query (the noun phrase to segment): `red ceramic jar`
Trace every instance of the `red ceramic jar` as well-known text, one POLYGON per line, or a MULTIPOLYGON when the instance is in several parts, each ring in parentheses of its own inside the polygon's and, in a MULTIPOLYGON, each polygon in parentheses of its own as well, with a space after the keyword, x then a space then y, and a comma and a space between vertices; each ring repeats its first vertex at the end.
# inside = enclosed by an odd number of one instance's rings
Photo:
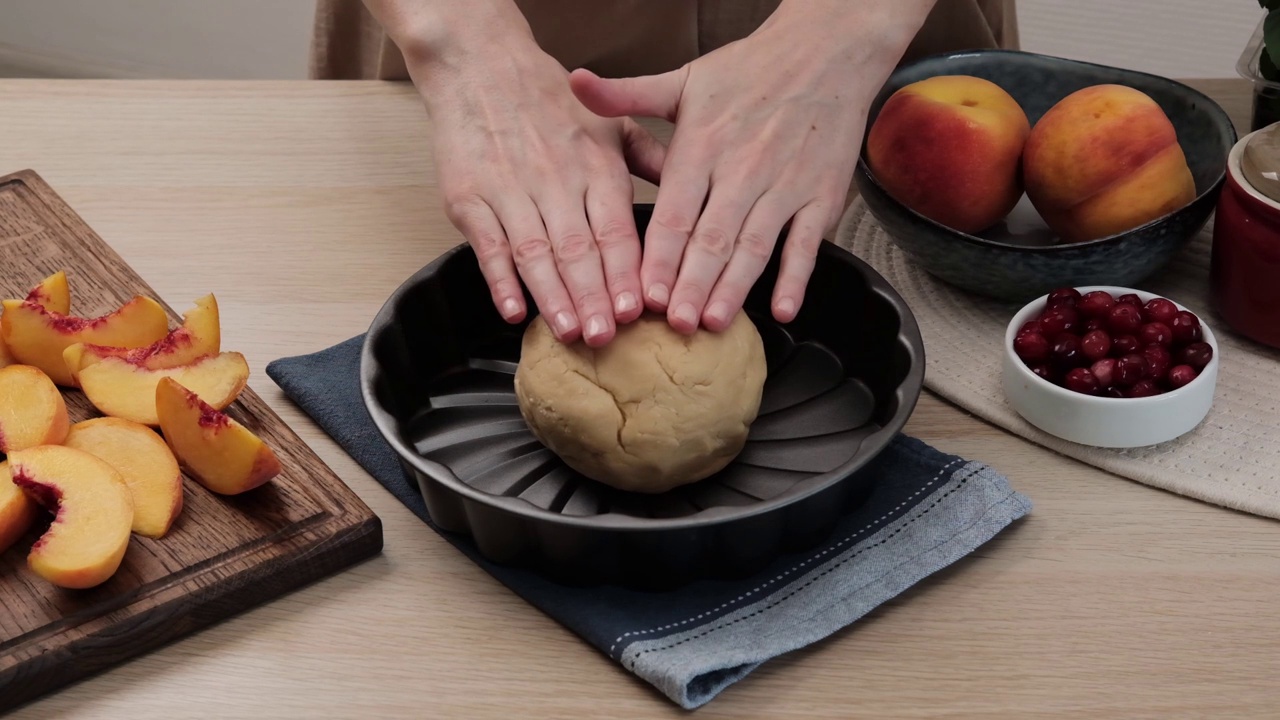
POLYGON ((1218 201, 1214 223, 1211 263, 1211 293, 1214 309, 1233 330, 1260 343, 1280 348, 1280 204, 1255 189, 1241 171, 1241 158, 1245 144, 1257 133, 1252 133, 1240 139, 1229 155, 1227 176, 1218 201))

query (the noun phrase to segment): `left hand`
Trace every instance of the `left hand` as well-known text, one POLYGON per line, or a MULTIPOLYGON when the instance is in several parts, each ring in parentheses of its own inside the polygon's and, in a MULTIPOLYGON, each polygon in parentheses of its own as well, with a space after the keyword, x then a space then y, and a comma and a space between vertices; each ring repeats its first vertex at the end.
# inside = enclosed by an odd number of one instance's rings
POLYGON ((676 124, 663 169, 656 205, 646 236, 640 278, 648 308, 666 314, 673 329, 691 334, 701 326, 716 332, 728 328, 768 262, 784 224, 791 222, 771 303, 774 318, 789 323, 798 313, 820 244, 842 212, 862 140, 869 105, 904 49, 885 48, 905 33, 886 33, 882 23, 867 22, 870 11, 844 8, 839 28, 824 29, 814 18, 779 12, 749 37, 723 47, 671 73, 636 78, 604 79, 582 69, 570 76, 573 91, 588 108, 605 117, 636 116, 662 117, 676 124))

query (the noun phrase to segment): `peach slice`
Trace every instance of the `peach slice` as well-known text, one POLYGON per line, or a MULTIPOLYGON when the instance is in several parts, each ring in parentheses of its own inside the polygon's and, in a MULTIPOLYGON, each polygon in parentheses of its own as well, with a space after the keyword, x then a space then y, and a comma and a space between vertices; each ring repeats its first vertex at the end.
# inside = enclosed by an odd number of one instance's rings
POLYGON ((26 301, 35 303, 52 312, 65 315, 69 313, 71 304, 70 291, 65 271, 59 271, 45 279, 28 293, 26 301))
POLYGON ((73 425, 64 443, 66 447, 85 451, 105 461, 117 471, 129 487, 134 507, 132 531, 145 537, 160 538, 166 534, 183 507, 182 475, 175 456, 161 437, 153 430, 143 425, 121 419, 107 417, 88 420, 73 425))
POLYGON ((195 301, 195 307, 184 314, 184 324, 170 332, 166 337, 147 347, 131 349, 90 344, 80 344, 69 346, 64 352, 64 360, 73 377, 78 377, 79 370, 106 357, 118 357, 148 370, 160 370, 190 364, 205 356, 219 354, 221 344, 219 312, 215 296, 211 294, 195 301))
POLYGON ((159 424, 156 403, 156 387, 162 378, 171 377, 194 392, 215 408, 222 409, 235 400, 246 385, 250 373, 246 360, 241 353, 229 352, 206 357, 188 365, 160 370, 147 370, 117 357, 109 357, 82 369, 79 374, 81 388, 92 404, 103 414, 154 427, 159 424))
POLYGON ((47 445, 15 452, 8 456, 13 482, 46 508, 56 511, 55 520, 47 532, 36 542, 28 556, 28 565, 36 574, 55 585, 72 589, 90 588, 105 582, 119 568, 128 545, 134 510, 128 487, 117 471, 104 461, 86 452, 62 446, 47 445))
POLYGON ((5 551, 26 533, 34 523, 38 513, 38 507, 30 497, 13 483, 7 462, 0 462, 0 552, 5 551))
MULTIPOLYGON (((36 303, 48 310, 65 314, 69 312, 70 304, 70 294, 65 272, 60 271, 44 280, 29 292, 25 301, 36 303)), ((0 368, 18 363, 8 350, 5 341, 0 336, 0 368)))
POLYGON ((75 381, 67 367, 63 355, 67 347, 79 342, 130 348, 142 347, 158 341, 168 333, 167 315, 160 305, 149 298, 137 296, 114 312, 95 319, 80 318, 52 312, 35 303, 8 299, 3 302, 4 314, 0 318, 0 334, 17 362, 41 368, 57 385, 74 386, 75 381))
POLYGON ((198 395, 171 378, 162 378, 156 390, 156 403, 162 431, 167 442, 180 462, 197 481, 213 492, 226 495, 238 494, 257 488, 281 473, 280 461, 270 447, 248 429, 202 400, 198 395))
POLYGON ((38 369, 27 365, 11 365, 0 370, 0 452, 7 453, 40 445, 61 443, 69 432, 69 418, 64 398, 50 379, 38 369))

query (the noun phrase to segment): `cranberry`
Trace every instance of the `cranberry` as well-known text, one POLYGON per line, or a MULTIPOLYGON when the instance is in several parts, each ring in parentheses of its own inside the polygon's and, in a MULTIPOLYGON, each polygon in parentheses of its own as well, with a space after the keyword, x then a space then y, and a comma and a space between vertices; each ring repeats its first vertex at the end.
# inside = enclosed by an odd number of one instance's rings
POLYGON ((1043 332, 1046 337, 1056 338, 1059 334, 1072 332, 1076 327, 1079 321, 1079 314, 1073 307, 1059 306, 1048 309, 1040 318, 1043 332))
POLYGON ((1112 341, 1110 336, 1103 330, 1094 330, 1084 335, 1081 341, 1081 351, 1090 360, 1098 360, 1107 357, 1112 348, 1112 341))
POLYGON ((1033 319, 1023 324, 1017 334, 1020 335, 1030 333, 1043 334, 1043 330, 1042 325, 1038 319, 1033 319))
POLYGON ((1077 310, 1084 316, 1088 318, 1104 318, 1117 301, 1106 291, 1092 291, 1083 295, 1076 305, 1077 310))
POLYGON ((1127 354, 1119 359, 1115 370, 1114 383, 1120 386, 1129 387, 1142 380, 1146 374, 1146 361, 1142 355, 1136 354, 1127 354))
POLYGON ((1194 380, 1198 375, 1197 371, 1192 367, 1188 365, 1178 365, 1169 370, 1167 379, 1171 388, 1177 389, 1185 386, 1194 380))
POLYGON ((1163 393, 1153 380, 1146 379, 1136 383, 1127 391, 1127 397, 1134 398, 1148 397, 1158 395, 1163 393))
POLYGON ((1080 329, 1083 335, 1098 330, 1106 330, 1107 326, 1104 318, 1089 318, 1080 329))
POLYGON ((1043 334, 1029 332, 1018 336, 1014 340, 1013 345, 1015 353, 1023 360, 1029 362, 1048 360, 1050 353, 1050 344, 1043 334))
POLYGON ((1118 357, 1138 352, 1141 347, 1141 345, 1136 337, 1132 335, 1121 335, 1113 338, 1112 345, 1113 355, 1118 357))
POLYGON ((1155 298, 1147 302, 1143 309, 1143 319, 1147 322, 1157 322, 1168 325, 1178 313, 1178 309, 1176 305, 1167 299, 1161 298, 1155 298))
POLYGON ((1208 343, 1202 342, 1195 342, 1186 346, 1180 351, 1178 359, 1180 364, 1188 365, 1197 370, 1201 370, 1208 365, 1213 356, 1213 349, 1208 343))
POLYGON ((1139 341, 1144 345, 1159 345, 1165 347, 1171 346, 1173 341, 1172 332, 1168 325, 1161 322, 1150 322, 1143 325, 1139 330, 1137 336, 1139 341))
POLYGON ((1115 358, 1103 358, 1093 363, 1090 369, 1092 373, 1099 383, 1102 388, 1109 388, 1114 385, 1116 369, 1118 362, 1115 358))
POLYGON ((1135 306, 1124 303, 1119 303, 1112 307, 1108 314, 1108 326, 1116 334, 1127 334, 1136 332, 1142 324, 1141 311, 1135 306))
POLYGON ((1142 355, 1147 364, 1146 378, 1158 381, 1164 379, 1173 362, 1172 356, 1169 350, 1161 345, 1153 344, 1145 347, 1142 351, 1142 355))
POLYGON ((1143 304, 1140 298, 1135 294, 1130 293, 1122 295, 1117 298, 1117 304, 1128 304, 1140 309, 1142 308, 1143 304))
POLYGON ((1202 335, 1200 322, 1197 316, 1188 311, 1179 311, 1171 322, 1170 326, 1174 340, 1179 344, 1187 344, 1199 341, 1202 335))
POLYGON ((1029 365, 1029 368, 1033 373, 1047 381, 1056 384, 1057 378, 1057 374, 1050 363, 1042 362, 1029 365))
POLYGON ((1117 386, 1112 386, 1103 391, 1103 394, 1108 397, 1121 399, 1126 397, 1125 390, 1117 386))
POLYGON ((1077 367, 1083 363, 1086 358, 1082 355, 1080 339, 1076 336, 1069 333, 1060 333, 1053 341, 1051 348, 1051 354, 1054 361, 1058 366, 1065 369, 1077 367))
POLYGON ((1066 388, 1078 393, 1090 395, 1094 395, 1098 393, 1101 388, 1098 380, 1089 369, 1083 368, 1074 368, 1067 373, 1065 377, 1064 384, 1066 388))
POLYGON ((1050 308, 1062 306, 1075 307, 1077 302, 1081 297, 1079 291, 1074 288, 1067 287, 1054 290, 1048 294, 1046 305, 1050 308))

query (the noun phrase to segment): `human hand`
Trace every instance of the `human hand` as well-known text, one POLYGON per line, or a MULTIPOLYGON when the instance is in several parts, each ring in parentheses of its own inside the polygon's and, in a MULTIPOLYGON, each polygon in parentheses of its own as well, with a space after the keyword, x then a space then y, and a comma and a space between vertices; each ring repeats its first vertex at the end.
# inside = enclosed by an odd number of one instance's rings
POLYGON ((528 313, 518 278, 523 278, 539 310, 559 340, 569 343, 581 337, 589 346, 601 346, 614 337, 617 324, 630 322, 642 313, 640 277, 641 250, 632 208, 632 173, 656 183, 666 148, 631 120, 604 118, 587 110, 571 93, 567 72, 527 38, 504 42, 503 52, 469 57, 464 61, 437 64, 416 79, 434 126, 434 155, 449 218, 474 248, 497 310, 509 322, 520 322, 528 313))
POLYGON ((605 80, 583 69, 571 74, 572 89, 587 107, 604 117, 655 116, 675 122, 652 219, 647 231, 640 276, 648 307, 665 312, 673 329, 692 334, 701 325, 718 332, 728 327, 769 260, 782 228, 791 221, 771 302, 774 318, 789 323, 799 311, 822 238, 841 214, 864 131, 868 107, 926 15, 933 0, 902 0, 895 9, 889 0, 868 0, 852 11, 844 1, 787 3, 754 34, 663 75, 605 80))

